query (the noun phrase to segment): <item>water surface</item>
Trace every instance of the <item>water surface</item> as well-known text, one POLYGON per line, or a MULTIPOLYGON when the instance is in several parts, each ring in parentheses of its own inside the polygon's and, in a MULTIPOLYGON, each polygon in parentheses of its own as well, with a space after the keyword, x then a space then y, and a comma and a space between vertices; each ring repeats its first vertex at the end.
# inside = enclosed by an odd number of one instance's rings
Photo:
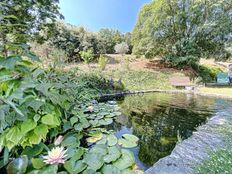
POLYGON ((139 145, 138 147, 132 149, 136 158, 136 162, 140 169, 145 170, 151 166, 160 159, 170 154, 177 143, 191 136, 198 126, 204 123, 217 112, 219 112, 232 104, 224 100, 212 98, 182 94, 164 94, 156 93, 154 94, 147 94, 143 96, 128 96, 122 101, 118 101, 123 114, 117 118, 117 122, 114 126, 118 137, 125 133, 131 133, 140 138, 139 145))

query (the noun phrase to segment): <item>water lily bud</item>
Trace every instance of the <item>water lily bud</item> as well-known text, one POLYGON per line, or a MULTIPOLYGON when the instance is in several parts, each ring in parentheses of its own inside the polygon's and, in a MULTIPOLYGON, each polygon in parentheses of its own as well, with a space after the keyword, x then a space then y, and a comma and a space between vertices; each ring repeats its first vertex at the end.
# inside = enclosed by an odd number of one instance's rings
POLYGON ((86 109, 90 112, 93 112, 94 108, 93 106, 90 106, 86 109))
POLYGON ((54 144, 56 146, 61 145, 59 144, 63 141, 64 137, 60 135, 59 137, 55 139, 54 144))

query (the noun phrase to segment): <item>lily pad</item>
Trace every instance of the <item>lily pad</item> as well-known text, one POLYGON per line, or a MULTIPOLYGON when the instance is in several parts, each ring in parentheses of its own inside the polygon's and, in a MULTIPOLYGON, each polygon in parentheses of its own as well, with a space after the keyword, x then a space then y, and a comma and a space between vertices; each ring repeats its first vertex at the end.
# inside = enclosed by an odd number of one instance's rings
POLYGON ((123 149, 121 150, 122 154, 121 158, 120 158, 112 164, 116 167, 121 170, 127 169, 128 168, 132 166, 132 164, 133 166, 135 162, 133 154, 129 151, 125 149, 123 149))
POLYGON ((102 155, 103 156, 107 154, 108 153, 108 149, 107 149, 106 145, 100 145, 102 144, 98 145, 95 145, 95 146, 91 148, 89 152, 92 153, 98 153, 102 155))
POLYGON ((116 146, 111 146, 113 147, 108 147, 108 153, 105 157, 104 155, 104 160, 107 164, 108 163, 115 161, 121 156, 121 152, 120 151, 116 146))
POLYGON ((99 125, 109 125, 113 123, 113 120, 110 118, 105 118, 100 120, 99 121, 99 125))
POLYGON ((13 161, 8 164, 7 169, 7 173, 10 174, 21 173, 25 173, 27 169, 28 163, 28 159, 26 155, 23 155, 22 157, 14 159, 13 161))
POLYGON ((76 174, 81 172, 88 166, 81 160, 77 161, 72 159, 70 160, 65 162, 64 167, 70 174, 76 174))
POLYGON ((93 136, 86 139, 88 143, 94 143, 102 139, 103 138, 103 134, 101 133, 97 133, 99 134, 96 134, 93 136))
POLYGON ((102 169, 102 173, 105 174, 121 174, 121 171, 116 167, 112 165, 104 165, 102 169))
POLYGON ((97 153, 92 153, 91 152, 87 153, 84 157, 84 161, 89 167, 91 169, 95 171, 96 171, 102 167, 104 163, 103 156, 101 154, 97 153))
POLYGON ((123 137, 122 138, 118 140, 118 144, 125 148, 131 148, 136 147, 139 139, 135 136, 130 134, 125 134, 121 136, 123 137))
POLYGON ((116 136, 112 134, 111 134, 107 136, 107 141, 109 146, 113 146, 117 144, 118 140, 116 136))

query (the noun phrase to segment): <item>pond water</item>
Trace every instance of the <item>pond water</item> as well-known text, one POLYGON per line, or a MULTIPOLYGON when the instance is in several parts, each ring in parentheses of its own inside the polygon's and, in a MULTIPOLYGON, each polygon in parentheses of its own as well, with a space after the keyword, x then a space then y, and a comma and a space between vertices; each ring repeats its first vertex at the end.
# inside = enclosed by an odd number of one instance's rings
POLYGON ((135 155, 137 165, 141 170, 145 170, 152 166, 155 162, 171 153, 177 143, 191 136, 198 126, 204 123, 217 112, 224 109, 229 106, 231 106, 231 103, 224 100, 212 98, 182 94, 164 94, 157 93, 153 94, 147 94, 143 96, 128 96, 123 100, 117 102, 121 108, 122 115, 118 117, 115 124, 113 125, 118 137, 125 133, 130 133, 136 135, 139 139, 138 147, 131 149, 135 155))

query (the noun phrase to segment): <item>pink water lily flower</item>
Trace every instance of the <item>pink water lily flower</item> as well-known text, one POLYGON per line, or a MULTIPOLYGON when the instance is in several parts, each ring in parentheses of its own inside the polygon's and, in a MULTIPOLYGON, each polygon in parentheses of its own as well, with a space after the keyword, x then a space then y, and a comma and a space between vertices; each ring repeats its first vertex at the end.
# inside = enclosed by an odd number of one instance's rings
POLYGON ((57 147, 53 148, 50 152, 49 150, 48 155, 43 157, 45 160, 43 161, 47 164, 60 164, 60 163, 64 164, 66 155, 65 153, 68 151, 63 149, 65 148, 63 147, 57 147))

